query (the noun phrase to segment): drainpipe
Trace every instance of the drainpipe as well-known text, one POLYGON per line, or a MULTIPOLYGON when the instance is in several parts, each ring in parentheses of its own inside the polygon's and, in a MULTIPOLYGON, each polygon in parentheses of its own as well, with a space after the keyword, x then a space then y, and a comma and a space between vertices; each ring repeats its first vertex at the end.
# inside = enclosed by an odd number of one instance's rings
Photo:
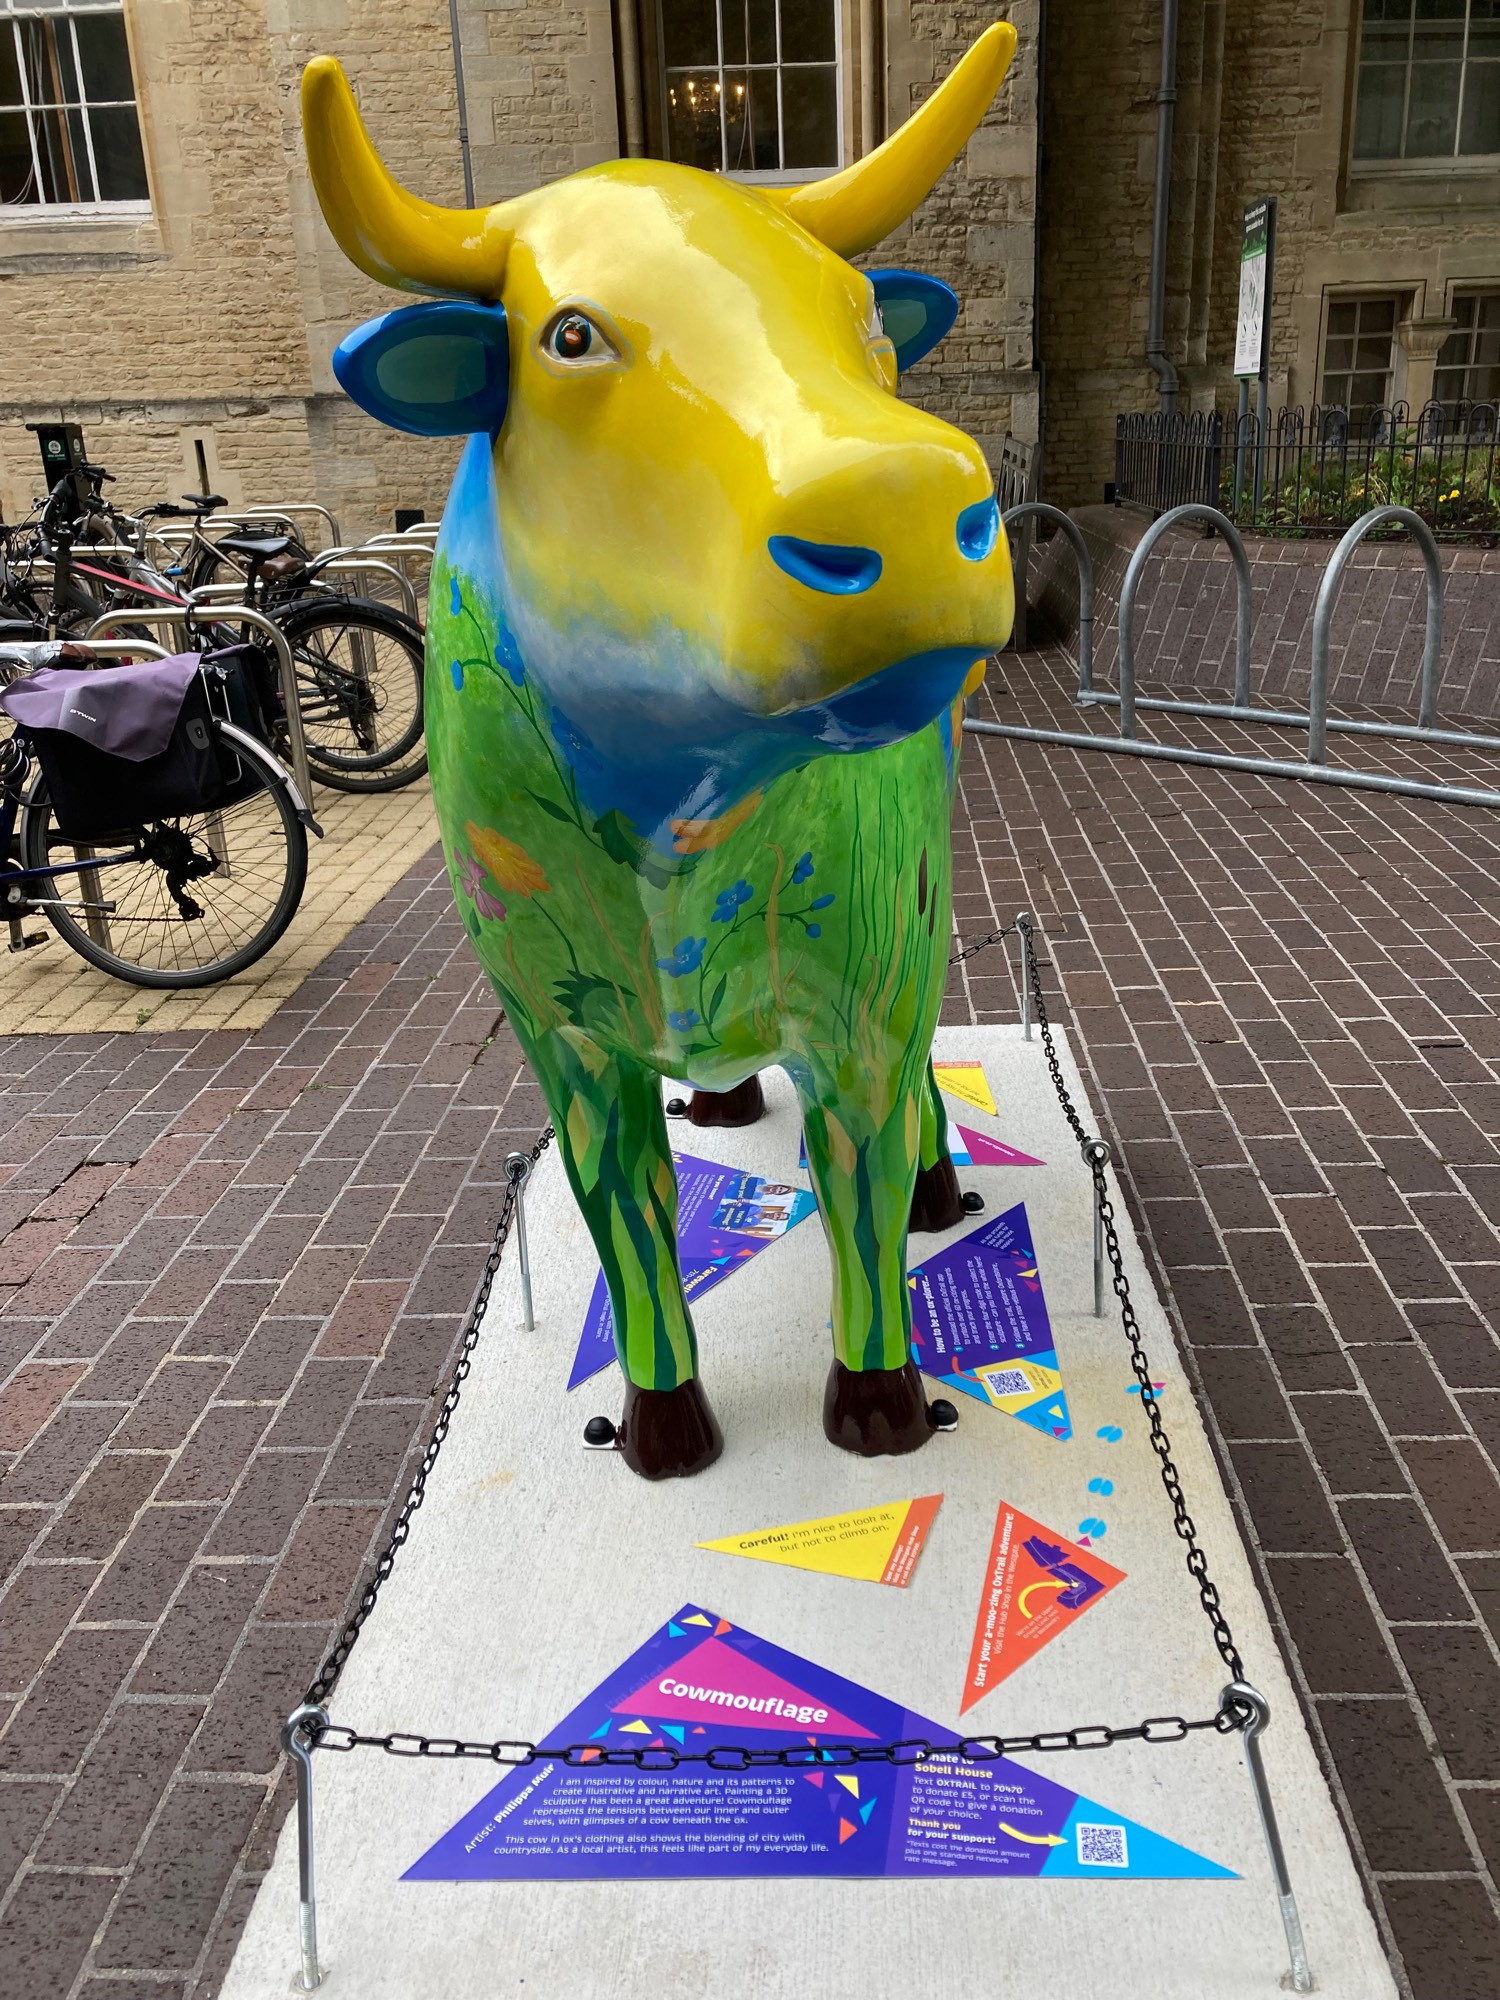
POLYGON ((464 182, 466 207, 473 208, 476 204, 467 115, 466 91, 463 64, 458 0, 449 0, 449 15, 457 100, 458 134, 464 182))
POLYGON ((861 156, 868 155, 879 143, 876 132, 878 93, 877 83, 878 41, 876 10, 879 0, 861 0, 859 20, 860 86, 860 130, 859 139, 861 156))
POLYGON ((621 97, 624 117, 625 155, 632 158, 645 157, 646 149, 643 89, 641 71, 640 33, 636 0, 619 0, 618 17, 621 97))
POLYGON ((1155 96, 1158 112, 1155 187, 1152 238, 1146 361, 1157 377, 1163 412, 1174 411, 1179 388, 1178 374, 1166 353, 1164 328, 1167 254, 1174 109, 1177 98, 1176 76, 1179 0, 1163 0, 1160 81, 1155 96))

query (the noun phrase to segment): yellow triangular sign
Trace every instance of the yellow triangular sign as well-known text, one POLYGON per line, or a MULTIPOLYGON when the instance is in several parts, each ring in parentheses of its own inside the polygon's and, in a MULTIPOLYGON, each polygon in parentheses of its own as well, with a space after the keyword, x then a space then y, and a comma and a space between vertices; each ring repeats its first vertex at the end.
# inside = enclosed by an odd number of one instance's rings
POLYGON ((702 1548, 811 1571, 903 1587, 908 1583, 942 1498, 940 1494, 889 1503, 844 1514, 775 1527, 697 1544, 702 1548))
POLYGON ((933 1065, 934 1076, 941 1090, 992 1115, 996 1115, 997 1107, 980 1061, 960 1061, 933 1065))

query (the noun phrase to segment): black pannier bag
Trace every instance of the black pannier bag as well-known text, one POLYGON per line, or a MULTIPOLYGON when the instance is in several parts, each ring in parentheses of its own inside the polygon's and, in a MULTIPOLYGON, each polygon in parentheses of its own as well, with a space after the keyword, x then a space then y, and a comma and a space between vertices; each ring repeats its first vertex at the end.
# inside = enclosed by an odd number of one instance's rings
POLYGON ((47 668, 15 681, 0 694, 0 707, 23 727, 39 761, 60 831, 66 840, 94 844, 123 837, 150 821, 192 816, 226 803, 226 785, 197 654, 91 670, 47 668))
MULTIPOLYGON (((203 681, 212 713, 247 733, 277 755, 276 725, 284 711, 274 666, 264 647, 244 641, 202 655, 203 681)), ((223 793, 217 803, 228 807, 263 787, 263 777, 238 757, 231 743, 220 737, 216 739, 223 793)))

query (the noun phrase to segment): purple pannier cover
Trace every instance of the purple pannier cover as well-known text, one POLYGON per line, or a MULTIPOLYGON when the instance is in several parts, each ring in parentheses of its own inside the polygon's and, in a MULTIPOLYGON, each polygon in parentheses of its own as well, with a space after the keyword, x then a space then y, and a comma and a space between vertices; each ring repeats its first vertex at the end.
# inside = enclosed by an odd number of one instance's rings
POLYGON ((57 730, 73 735, 105 753, 138 763, 167 749, 187 691, 199 669, 200 654, 190 653, 102 669, 44 668, 14 681, 0 693, 0 709, 27 728, 57 730))

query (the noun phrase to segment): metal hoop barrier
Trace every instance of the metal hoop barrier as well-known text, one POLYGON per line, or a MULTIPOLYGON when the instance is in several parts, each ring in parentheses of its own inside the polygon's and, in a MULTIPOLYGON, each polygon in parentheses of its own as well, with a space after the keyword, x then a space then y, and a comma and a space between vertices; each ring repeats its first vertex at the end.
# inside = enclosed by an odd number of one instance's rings
MULTIPOLYGON (((298 794, 298 818, 321 838, 322 832, 311 812, 312 784, 296 682, 295 664, 287 641, 277 626, 263 614, 246 605, 223 605, 214 613, 215 618, 247 626, 267 636, 274 650, 287 720, 292 778, 298 794)), ((93 622, 84 637, 87 642, 121 625, 157 625, 185 630, 206 621, 190 607, 150 606, 109 611, 93 622)))
POLYGON ((1500 735, 1435 727, 1440 674, 1442 578, 1438 547, 1426 523, 1408 509, 1392 506, 1373 509, 1354 523, 1330 557, 1314 607, 1311 705, 1306 712, 1251 707, 1248 700, 1249 600, 1243 544, 1232 524, 1210 507, 1193 505, 1176 509, 1156 522, 1133 554, 1120 599, 1120 693, 1081 688, 1079 700, 1088 705, 1117 705, 1122 711, 1118 736, 1037 728, 968 717, 962 726, 971 733, 1231 771, 1272 778, 1300 779, 1353 789, 1493 810, 1500 807, 1500 790, 1432 783, 1327 763, 1326 730, 1483 750, 1500 756, 1500 735), (1131 627, 1142 559, 1161 530, 1173 522, 1192 516, 1209 519, 1227 535, 1237 568, 1236 691, 1232 704, 1137 696, 1131 627), (1428 587, 1420 703, 1420 720, 1413 724, 1344 719, 1327 715, 1328 637, 1337 586, 1354 548, 1374 527, 1393 522, 1409 529, 1422 552, 1428 587), (1139 740, 1135 733, 1135 713, 1138 709, 1309 730, 1306 761, 1267 758, 1139 740))
POLYGON ((1118 697, 1121 737, 1129 739, 1136 737, 1136 683, 1133 626, 1136 600, 1147 558, 1166 531, 1191 519, 1206 523, 1224 538, 1230 549, 1236 573, 1235 705, 1249 704, 1251 609, 1251 581, 1249 560, 1237 528, 1221 511, 1202 503, 1187 503, 1171 510, 1153 522, 1131 556, 1122 587, 1119 612, 1118 697))
POLYGON ((1329 634, 1333 608, 1343 573, 1356 547, 1375 526, 1399 522, 1417 542, 1423 558, 1427 582, 1426 619, 1417 729, 1428 734, 1436 729, 1442 629, 1443 579, 1438 547, 1429 526, 1414 511, 1394 504, 1371 509, 1350 527, 1331 555, 1320 584, 1313 613, 1311 675, 1308 724, 1308 763, 1325 764, 1326 750, 1329 634))
MULTIPOLYGON (((1433 699, 1416 724, 1325 716, 1325 729, 1379 738, 1438 742, 1450 747, 1471 748, 1500 753, 1500 734, 1436 728, 1437 657, 1441 641, 1441 610, 1438 614, 1438 637, 1434 642, 1432 600, 1428 597, 1428 631, 1424 642, 1423 685, 1424 694, 1431 674, 1433 699)), ((1231 720, 1279 728, 1308 729, 1312 719, 1308 711, 1254 707, 1240 701, 1220 702, 1136 695, 1136 709, 1231 720)), ((1430 593, 1435 576, 1441 590, 1441 572, 1428 552, 1429 525, 1400 508, 1373 510, 1350 528, 1350 537, 1358 530, 1360 538, 1381 519, 1392 516, 1403 520, 1417 518, 1421 526, 1413 531, 1423 552, 1430 593)), ((1099 705, 1118 705, 1120 696, 1112 691, 1085 689, 1080 674, 1080 699, 1099 705)), ((1343 565, 1336 547, 1328 566, 1343 565)))
MULTIPOLYGON (((1079 694, 1082 698, 1092 690, 1095 579, 1092 557, 1079 525, 1059 508, 1040 501, 1028 501, 1008 509, 1002 516, 1002 525, 1007 529, 1025 519, 1045 519, 1061 529, 1071 544, 1075 559, 1079 586, 1078 641, 1079 694)), ((1031 538, 1023 537, 1021 569, 1015 580, 1016 592, 1021 602, 1025 603, 1031 538)))

